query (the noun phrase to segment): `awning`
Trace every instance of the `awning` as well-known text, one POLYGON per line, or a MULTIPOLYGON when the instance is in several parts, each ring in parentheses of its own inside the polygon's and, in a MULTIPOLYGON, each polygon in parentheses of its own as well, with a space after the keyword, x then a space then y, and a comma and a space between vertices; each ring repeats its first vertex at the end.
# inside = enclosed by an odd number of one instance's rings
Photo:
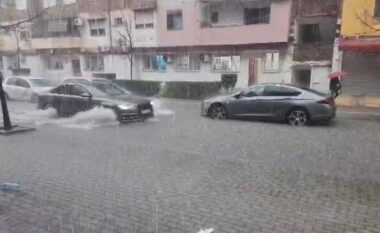
POLYGON ((338 42, 338 44, 339 50, 346 51, 368 52, 380 52, 380 39, 343 39, 338 42))

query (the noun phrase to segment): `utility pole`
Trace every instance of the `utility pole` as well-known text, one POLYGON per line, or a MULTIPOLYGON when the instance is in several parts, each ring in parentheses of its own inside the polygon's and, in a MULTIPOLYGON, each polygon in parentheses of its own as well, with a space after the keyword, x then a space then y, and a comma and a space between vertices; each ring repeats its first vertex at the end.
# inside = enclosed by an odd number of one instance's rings
POLYGON ((3 121, 4 127, 2 128, 6 131, 8 131, 12 130, 12 126, 10 118, 8 109, 4 92, 2 84, 3 80, 3 76, 1 70, 0 72, 0 97, 2 110, 3 116, 3 121))
POLYGON ((108 24, 109 32, 110 48, 111 53, 113 50, 113 44, 112 27, 111 10, 111 0, 108 0, 108 12, 107 10, 108 18, 108 24))

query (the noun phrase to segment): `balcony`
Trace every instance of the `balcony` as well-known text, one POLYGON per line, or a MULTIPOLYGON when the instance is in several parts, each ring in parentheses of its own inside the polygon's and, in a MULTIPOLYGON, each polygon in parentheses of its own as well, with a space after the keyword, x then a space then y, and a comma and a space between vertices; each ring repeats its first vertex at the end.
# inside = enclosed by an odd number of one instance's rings
POLYGON ((293 60, 302 62, 309 61, 331 61, 333 56, 334 44, 328 43, 304 43, 300 44, 294 44, 294 51, 293 60))
POLYGON ((63 49, 76 48, 80 48, 81 46, 81 41, 80 37, 61 37, 57 38, 33 38, 31 44, 33 49, 63 49))
POLYGON ((298 16, 303 17, 326 16, 335 16, 339 13, 340 0, 296 0, 295 8, 297 17, 298 16))

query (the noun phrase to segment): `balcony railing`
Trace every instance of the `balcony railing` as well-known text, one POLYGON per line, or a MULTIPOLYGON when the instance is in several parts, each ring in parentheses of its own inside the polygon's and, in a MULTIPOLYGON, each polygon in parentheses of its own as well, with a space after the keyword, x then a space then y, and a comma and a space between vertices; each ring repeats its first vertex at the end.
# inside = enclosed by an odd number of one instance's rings
POLYGON ((340 1, 341 0, 296 0, 296 14, 301 17, 320 16, 333 15, 337 15, 339 11, 340 1))
POLYGON ((294 47, 294 51, 293 60, 298 61, 304 62, 305 61, 324 61, 328 60, 331 61, 333 56, 334 44, 326 43, 305 43, 301 44, 295 44, 294 47))

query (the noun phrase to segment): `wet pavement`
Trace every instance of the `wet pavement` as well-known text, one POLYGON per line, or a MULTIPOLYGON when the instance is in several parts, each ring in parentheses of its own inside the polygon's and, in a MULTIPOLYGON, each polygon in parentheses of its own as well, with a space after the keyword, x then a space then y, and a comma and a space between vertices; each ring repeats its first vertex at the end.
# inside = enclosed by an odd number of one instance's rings
POLYGON ((156 102, 158 117, 147 122, 118 125, 108 112, 93 112, 66 119, 57 119, 52 111, 35 111, 33 105, 24 103, 11 103, 12 118, 26 125, 34 125, 38 130, 34 132, 8 137, 0 137, 0 183, 13 182, 21 185, 21 192, 9 193, 0 193, 0 233, 51 232, 184 232, 195 233, 204 228, 215 228, 215 233, 292 232, 380 232, 380 165, 379 122, 354 119, 339 118, 330 126, 315 126, 295 128, 283 124, 243 121, 215 121, 200 117, 200 106, 198 102, 165 100, 156 102))

